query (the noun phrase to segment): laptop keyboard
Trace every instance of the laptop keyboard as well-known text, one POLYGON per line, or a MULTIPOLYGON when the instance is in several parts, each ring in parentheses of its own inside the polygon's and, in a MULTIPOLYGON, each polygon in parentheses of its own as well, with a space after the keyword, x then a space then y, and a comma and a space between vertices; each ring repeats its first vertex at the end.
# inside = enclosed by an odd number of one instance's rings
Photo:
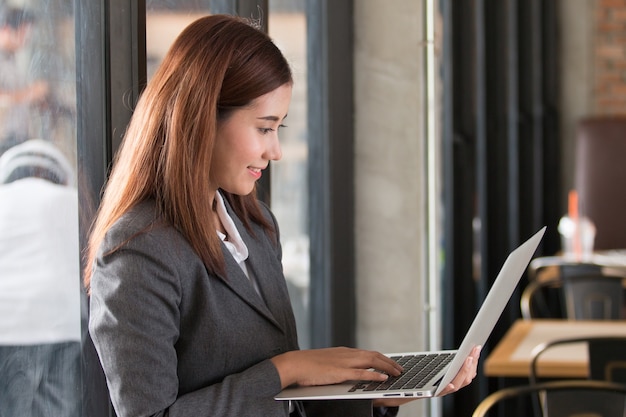
POLYGON ((422 387, 427 383, 453 359, 455 353, 451 352, 450 353, 410 355, 390 357, 404 368, 403 372, 398 377, 390 376, 387 380, 382 382, 374 381, 362 381, 355 384, 349 391, 352 392, 360 390, 367 391, 375 391, 405 389, 418 389, 422 387))

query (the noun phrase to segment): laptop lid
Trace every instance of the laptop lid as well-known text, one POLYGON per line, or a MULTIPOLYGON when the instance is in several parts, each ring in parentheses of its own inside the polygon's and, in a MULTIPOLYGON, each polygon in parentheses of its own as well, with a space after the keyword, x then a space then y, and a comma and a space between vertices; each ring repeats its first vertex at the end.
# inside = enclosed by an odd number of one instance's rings
MULTIPOLYGON (((422 388, 375 391, 353 390, 356 381, 349 381, 340 384, 300 387, 289 387, 285 389, 274 398, 278 400, 350 399, 368 399, 398 397, 428 397, 437 396, 452 380, 458 373, 467 357, 475 346, 483 346, 486 342, 520 280, 544 234, 546 227, 544 226, 529 239, 509 254, 457 351, 439 351, 439 353, 455 353, 454 358, 426 384, 422 388)), ((386 354, 390 357, 428 353, 434 352, 405 352, 401 353, 386 354)))

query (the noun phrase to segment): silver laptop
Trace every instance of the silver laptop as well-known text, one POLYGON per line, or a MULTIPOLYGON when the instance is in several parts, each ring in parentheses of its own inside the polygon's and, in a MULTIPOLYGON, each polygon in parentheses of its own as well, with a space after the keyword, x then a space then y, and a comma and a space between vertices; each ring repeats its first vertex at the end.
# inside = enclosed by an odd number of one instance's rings
POLYGON ((503 265, 459 348, 455 350, 447 350, 431 352, 411 352, 385 354, 401 364, 405 371, 398 377, 390 377, 385 382, 352 381, 331 385, 301 387, 295 386, 284 389, 275 399, 282 400, 361 399, 370 399, 396 397, 416 397, 420 398, 437 396, 456 376, 474 346, 484 345, 498 320, 529 263, 545 232, 545 226, 510 254, 503 265))

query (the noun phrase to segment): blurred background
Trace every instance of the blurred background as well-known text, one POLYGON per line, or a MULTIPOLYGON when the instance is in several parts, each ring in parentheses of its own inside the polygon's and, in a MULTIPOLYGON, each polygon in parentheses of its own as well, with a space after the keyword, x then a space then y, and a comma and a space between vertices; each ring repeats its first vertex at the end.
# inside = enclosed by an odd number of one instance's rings
MULTIPOLYGON (((613 232, 621 235, 622 219, 603 214, 607 206, 622 214, 623 163, 609 163, 606 156, 583 162, 595 149, 580 146, 582 138, 608 138, 607 128, 622 142, 622 117, 626 117, 626 3, 613 0, 484 0, 457 2, 450 0, 352 1, 275 0, 263 1, 195 0, 111 0, 105 3, 62 0, 6 0, 0 4, 3 25, 0 67, 0 154, 33 138, 54 145, 71 166, 71 187, 78 196, 76 212, 64 217, 67 228, 48 237, 58 244, 61 236, 71 237, 66 245, 80 263, 76 247, 82 244, 110 163, 139 94, 177 34, 193 19, 209 13, 233 13, 259 20, 290 61, 296 81, 286 130, 282 129, 283 160, 271 166, 271 179, 261 184, 261 197, 270 203, 280 222, 286 276, 296 314, 301 348, 342 344, 389 351, 456 347, 507 254, 544 224, 549 228, 537 256, 561 253, 558 221, 567 213, 570 191, 577 191, 580 215, 595 217, 597 250, 621 251, 626 245, 614 240, 603 246, 613 232), (599 167, 616 166, 609 174, 597 175, 603 187, 590 184, 599 167), (583 123, 599 121, 600 133, 583 123)), ((81 370, 65 371, 70 401, 80 416, 112 415, 102 376, 85 328, 87 299, 76 271, 65 310, 76 316, 71 336, 0 338, 2 345, 20 353, 35 345, 78 343, 82 351, 66 360, 81 370)), ((60 272, 38 272, 38 284, 16 284, 17 269, 24 274, 26 261, 6 249, 0 252, 0 310, 32 310, 46 298, 27 289, 58 281, 60 272)), ((475 384, 450 398, 417 402, 403 409, 401 415, 468 415, 480 399, 507 382, 480 374, 475 384)), ((520 286, 484 351, 485 357, 519 315, 520 286)), ((14 231, 0 234, 0 248, 10 247, 19 222, 7 211, 1 219, 14 231)), ((10 381, 2 362, 9 354, 0 355, 0 381, 10 381)), ((621 157, 620 148, 601 147, 611 155, 621 157)), ((15 318, 4 321, 7 329, 21 326, 15 318)), ((7 407, 0 396, 0 411, 7 407)))

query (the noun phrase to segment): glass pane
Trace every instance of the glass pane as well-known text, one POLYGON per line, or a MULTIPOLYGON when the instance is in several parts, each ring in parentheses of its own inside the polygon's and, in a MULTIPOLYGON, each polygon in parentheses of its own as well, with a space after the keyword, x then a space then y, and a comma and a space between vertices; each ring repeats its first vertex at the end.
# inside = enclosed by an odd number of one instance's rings
POLYGON ((31 0, 2 2, 0 8, 0 416, 79 416, 81 407, 80 360, 80 291, 77 180, 76 175, 76 136, 74 15, 72 0, 31 0))
POLYGON ((146 7, 147 11, 146 20, 146 35, 147 69, 148 79, 150 79, 154 71, 158 66, 167 51, 179 33, 190 23, 200 17, 209 14, 209 6, 210 0, 188 0, 184 1, 168 0, 146 0, 146 7))
POLYGON ((295 83, 288 118, 284 121, 288 127, 281 130, 282 160, 272 165, 271 183, 272 195, 271 205, 281 227, 281 239, 283 247, 283 263, 297 323, 300 347, 304 349, 310 347, 309 302, 309 287, 310 277, 309 266, 308 205, 308 195, 307 162, 308 155, 307 112, 307 50, 305 4, 304 0, 269 0, 269 34, 291 64, 295 83))

